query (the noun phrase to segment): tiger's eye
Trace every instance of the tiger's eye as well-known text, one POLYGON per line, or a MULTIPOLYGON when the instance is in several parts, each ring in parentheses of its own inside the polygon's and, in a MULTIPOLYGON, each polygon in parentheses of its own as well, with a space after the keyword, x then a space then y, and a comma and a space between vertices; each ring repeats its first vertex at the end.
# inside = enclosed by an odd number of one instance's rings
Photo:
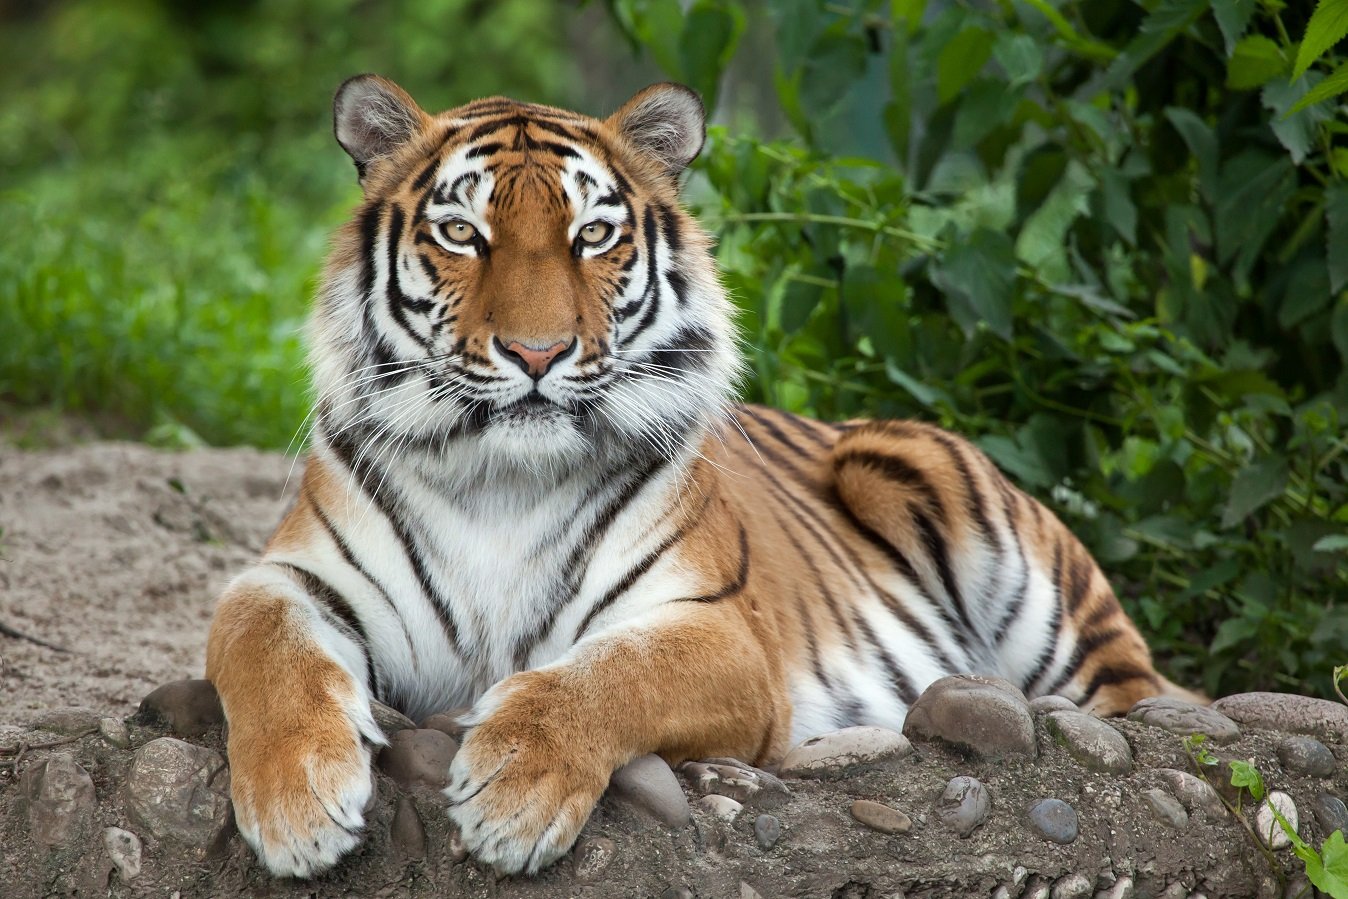
POLYGON ((578 238, 584 244, 592 246, 604 243, 611 235, 614 229, 612 225, 606 222, 596 221, 583 226, 579 231, 578 238))
POLYGON ((450 243, 465 244, 472 242, 478 235, 477 228, 465 221, 456 219, 440 224, 441 232, 450 243))

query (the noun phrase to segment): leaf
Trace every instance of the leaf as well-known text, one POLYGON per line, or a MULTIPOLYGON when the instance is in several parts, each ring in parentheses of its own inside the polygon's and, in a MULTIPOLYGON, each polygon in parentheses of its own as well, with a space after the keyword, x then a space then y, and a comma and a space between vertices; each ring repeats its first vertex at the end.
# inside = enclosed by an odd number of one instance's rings
POLYGON ((1028 34, 1008 32, 1004 32, 997 37, 992 51, 993 57, 1005 71, 1012 87, 1023 85, 1034 81, 1039 75, 1043 65, 1043 53, 1037 41, 1028 34))
POLYGON ((810 47, 801 73, 800 90, 800 104, 804 113, 815 120, 823 118, 833 111, 856 81, 862 78, 866 70, 868 49, 864 39, 856 35, 827 31, 810 47))
POLYGON ((905 22, 910 35, 920 27, 928 0, 891 0, 891 17, 894 22, 905 22))
POLYGON ((1257 34, 1246 37, 1239 41, 1228 61, 1226 86, 1239 90, 1246 90, 1260 87, 1285 73, 1287 69, 1287 61, 1280 46, 1270 38, 1257 34))
POLYGON ((1348 91, 1348 60, 1338 66, 1333 72, 1313 87, 1293 105, 1287 114, 1294 114, 1311 105, 1335 98, 1348 91))
POLYGON ((1222 518, 1222 527, 1232 527, 1269 502, 1283 495, 1287 485, 1289 474, 1287 460, 1278 454, 1261 460, 1240 470, 1234 479, 1222 518))
POLYGON ((1109 61, 1115 58, 1117 54, 1113 47, 1100 41, 1081 36, 1062 13, 1046 0, 1025 0, 1026 4, 1033 8, 1046 18, 1058 34, 1064 46, 1081 56, 1098 61, 1109 61))
POLYGON ((963 29, 941 49, 937 62, 937 89, 939 102, 943 105, 958 96, 960 92, 980 71, 991 55, 994 39, 990 31, 978 26, 970 26, 963 29))
POLYGON ((1213 0, 1212 5, 1213 11, 1224 40, 1227 56, 1231 55, 1236 44, 1243 35, 1256 8, 1256 0, 1213 0))
POLYGON ((1233 760, 1228 763, 1231 771, 1230 784, 1238 788, 1248 789, 1256 801, 1263 800, 1265 789, 1263 779, 1257 768, 1249 762, 1241 760, 1233 760))
POLYGON ((951 314, 968 336, 972 336, 979 321, 985 322, 994 333, 1008 341, 1012 335, 1011 297, 1015 266, 1015 255, 1009 238, 1001 232, 979 227, 963 241, 957 242, 945 252, 931 274, 931 281, 946 295, 951 314))
POLYGON ((1335 830, 1323 843, 1319 852, 1315 858, 1302 858, 1306 863, 1307 877, 1316 888, 1328 894, 1335 899, 1341 899, 1348 896, 1348 845, 1341 830, 1335 830))
POLYGON ((1311 548, 1315 552, 1348 552, 1348 535, 1336 534, 1323 537, 1316 541, 1311 548))
POLYGON ((1110 168, 1101 172, 1101 199, 1105 218, 1118 234, 1131 245, 1136 243, 1137 209, 1130 195, 1130 182, 1118 169, 1110 168))
POLYGON ((1094 178, 1078 161, 1072 161, 1067 167, 1063 176, 1039 208, 1027 218, 1016 241, 1015 250, 1017 257, 1036 270, 1049 282, 1067 280, 1070 275, 1065 250, 1067 233, 1075 219, 1089 212, 1088 197, 1095 186, 1094 178))
POLYGON ((1190 110, 1179 107, 1167 107, 1164 114, 1179 133, 1198 163, 1200 188, 1205 199, 1210 203, 1214 202, 1217 195, 1219 170, 1219 152, 1217 140, 1212 128, 1190 110))
POLYGON ((733 54, 743 28, 743 19, 735 16, 725 3, 717 0, 699 0, 687 11, 678 45, 678 53, 685 82, 701 95, 708 110, 714 110, 721 75, 733 54))
POLYGON ((1331 113, 1325 104, 1310 105, 1293 114, 1291 107, 1322 79, 1320 72, 1312 72, 1291 83, 1271 83, 1265 86, 1261 95, 1261 104, 1275 113, 1270 125, 1279 141, 1289 152, 1294 162, 1299 165, 1304 161, 1315 140, 1318 125, 1330 118, 1331 113))
POLYGON ((1348 33, 1348 0, 1320 0, 1307 26, 1305 35, 1299 48, 1292 77, 1299 78, 1323 53, 1336 44, 1348 33))
POLYGON ((1338 293, 1348 282, 1348 185, 1340 181, 1331 185, 1326 192, 1326 204, 1327 242, 1326 253, 1330 279, 1330 288, 1333 293, 1338 293))
POLYGON ((1331 316, 1330 329, 1331 339, 1338 351, 1342 360, 1348 363, 1348 300, 1340 300, 1331 316))

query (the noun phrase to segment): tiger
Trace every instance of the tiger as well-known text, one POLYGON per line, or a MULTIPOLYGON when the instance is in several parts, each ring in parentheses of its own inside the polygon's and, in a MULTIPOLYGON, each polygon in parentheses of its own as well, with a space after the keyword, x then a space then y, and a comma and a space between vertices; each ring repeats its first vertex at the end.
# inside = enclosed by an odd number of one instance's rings
POLYGON ((535 874, 569 851, 616 768, 652 752, 669 762, 727 756, 770 768, 799 740, 850 725, 902 728, 907 710, 936 679, 963 672, 1004 677, 1032 697, 1057 693, 1102 716, 1123 713, 1144 697, 1185 692, 1156 672, 1147 645, 1083 544, 1046 507, 1015 487, 973 443, 926 422, 890 420, 819 421, 735 401, 742 368, 733 304, 719 281, 711 238, 680 203, 680 179, 705 142, 705 109, 694 90, 668 82, 646 87, 605 119, 496 96, 430 115, 393 81, 367 74, 345 81, 334 97, 334 137, 354 162, 363 198, 333 242, 307 333, 315 395, 313 431, 297 496, 258 560, 223 589, 208 633, 207 670, 225 709, 233 807, 240 833, 274 876, 313 877, 358 845, 373 784, 372 752, 387 742, 371 711, 376 699, 415 719, 462 707, 463 739, 445 775, 449 817, 469 853, 502 874, 535 874))

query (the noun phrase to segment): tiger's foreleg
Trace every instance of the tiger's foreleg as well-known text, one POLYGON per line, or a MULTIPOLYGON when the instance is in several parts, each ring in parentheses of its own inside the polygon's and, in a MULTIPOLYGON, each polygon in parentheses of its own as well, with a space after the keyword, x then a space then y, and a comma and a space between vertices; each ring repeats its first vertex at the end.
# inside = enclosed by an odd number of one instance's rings
POLYGON ((753 637, 734 599, 716 603, 674 602, 661 607, 655 618, 583 640, 559 663, 509 676, 484 695, 466 720, 472 727, 451 767, 450 812, 472 854, 503 872, 537 872, 569 849, 616 768, 642 753, 658 752, 673 764, 688 757, 730 756, 760 760, 780 751, 789 731, 789 701, 772 680, 765 650, 753 637))
POLYGON ((211 628, 207 653, 207 675, 218 689, 229 726, 228 741, 233 805, 240 832, 272 874, 305 877, 329 867, 359 842, 364 809, 372 791, 369 745, 385 742, 371 715, 362 648, 321 616, 305 593, 280 566, 261 564, 239 577, 222 596, 211 628))

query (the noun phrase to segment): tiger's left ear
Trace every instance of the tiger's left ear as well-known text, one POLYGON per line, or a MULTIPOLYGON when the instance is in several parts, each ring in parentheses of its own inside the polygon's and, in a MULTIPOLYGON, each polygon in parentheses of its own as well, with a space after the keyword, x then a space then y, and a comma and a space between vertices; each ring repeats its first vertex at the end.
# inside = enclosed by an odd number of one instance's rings
POLYGON ((607 123, 621 134, 640 151, 659 162, 670 176, 676 176, 699 154, 705 139, 705 109, 697 93, 682 84, 668 82, 652 85, 637 93, 608 119, 607 123))
POLYGON ((407 92, 391 81, 376 75, 364 74, 349 79, 340 86, 334 98, 334 133, 338 142, 354 161, 360 181, 364 183, 369 165, 392 154, 397 148, 418 135, 429 124, 429 119, 407 92))

